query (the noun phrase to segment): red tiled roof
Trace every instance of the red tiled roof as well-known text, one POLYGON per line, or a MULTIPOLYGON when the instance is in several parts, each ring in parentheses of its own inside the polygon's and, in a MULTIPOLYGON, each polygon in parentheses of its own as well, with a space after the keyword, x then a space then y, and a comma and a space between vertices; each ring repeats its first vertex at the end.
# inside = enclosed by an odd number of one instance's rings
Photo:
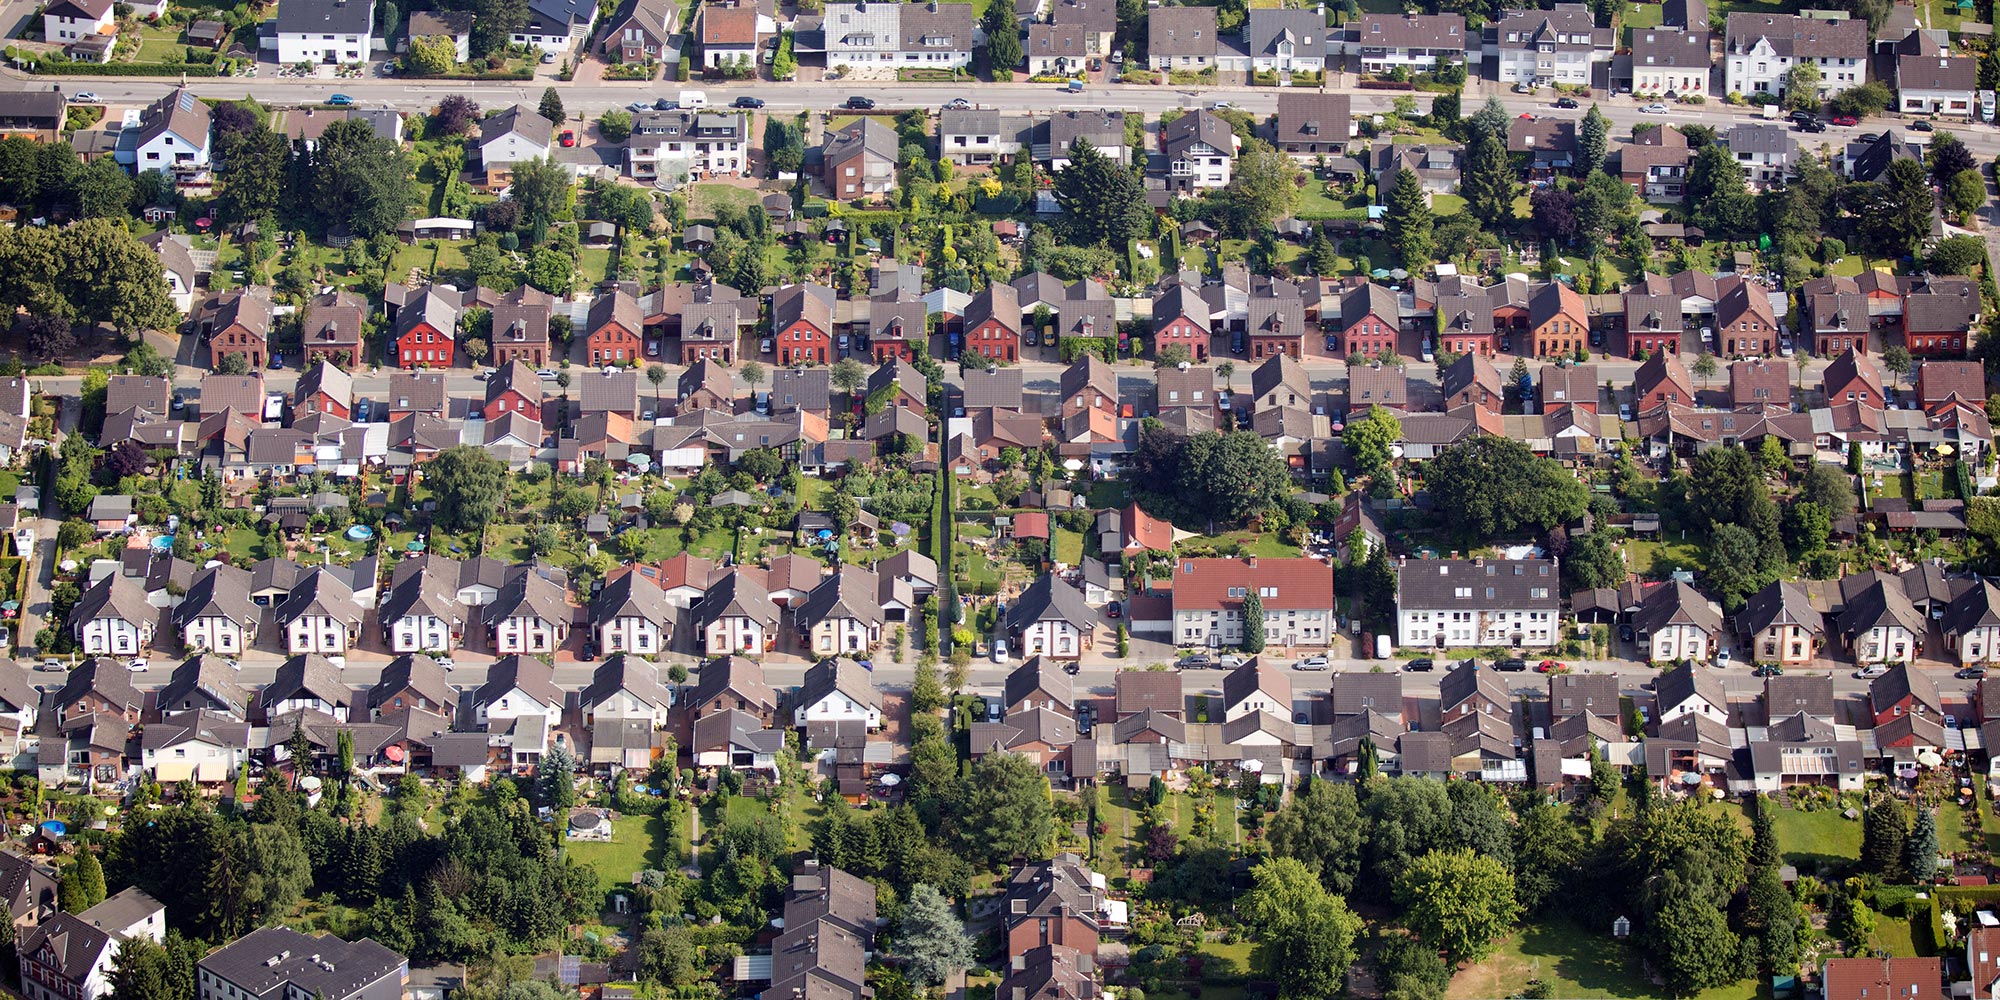
POLYGON ((1333 569, 1329 564, 1310 558, 1184 558, 1176 561, 1175 609, 1207 610, 1239 607, 1246 592, 1257 592, 1266 610, 1332 609, 1335 605, 1333 569))
POLYGON ((1171 552, 1173 545, 1173 531, 1171 522, 1146 514, 1136 502, 1128 505, 1121 515, 1121 526, 1125 535, 1124 544, 1128 549, 1135 543, 1149 550, 1171 552))
POLYGON ((1932 957, 1879 959, 1869 958, 1829 959, 1824 970, 1824 1000, 1944 1000, 1940 959, 1932 957))
POLYGON ((1017 538, 1037 538, 1047 540, 1050 536, 1049 516, 1042 512, 1024 512, 1014 516, 1014 533, 1017 538))

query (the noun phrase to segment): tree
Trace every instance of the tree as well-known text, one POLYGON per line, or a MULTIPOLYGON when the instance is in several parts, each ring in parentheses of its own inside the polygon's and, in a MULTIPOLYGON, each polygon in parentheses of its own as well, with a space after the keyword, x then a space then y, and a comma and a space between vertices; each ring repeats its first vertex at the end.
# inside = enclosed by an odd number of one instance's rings
POLYGON ((448 73, 456 66, 456 43, 452 37, 443 35, 413 36, 408 39, 408 48, 404 59, 405 69, 415 76, 440 76, 448 73))
POLYGON ((1269 824, 1268 836, 1273 856, 1296 859, 1314 872, 1329 892, 1343 896, 1352 891, 1358 873, 1363 834, 1362 817, 1352 784, 1312 780, 1280 808, 1269 824))
POLYGON ((1978 165, 1972 153, 1956 135, 1948 131, 1936 133, 1928 145, 1925 160, 1932 184, 1942 189, 1963 172, 1977 170, 1978 165))
POLYGON ((1735 237, 1750 234, 1755 228, 1754 202, 1748 192, 1742 168, 1728 149, 1720 144, 1712 143, 1699 150, 1689 170, 1687 190, 1690 204, 1694 206, 1694 221, 1709 233, 1735 237))
POLYGON ((1511 536, 1527 528, 1542 532, 1580 517, 1588 505, 1588 490, 1557 462, 1534 455, 1524 443, 1508 438, 1478 437, 1449 448, 1428 463, 1425 475, 1443 523, 1453 526, 1464 537, 1485 540, 1511 536))
POLYGON ((1313 274, 1323 277, 1338 276, 1339 264, 1338 252, 1333 242, 1327 238, 1323 228, 1317 232, 1307 251, 1308 266, 1313 274))
POLYGON ((1934 810, 1920 806, 1904 844, 1904 867, 1915 884, 1926 885, 1934 882, 1939 865, 1939 845, 1934 810))
POLYGON ((437 504, 432 518, 438 526, 448 531, 471 532, 482 530, 493 517, 505 491, 506 465, 482 448, 466 444, 444 449, 422 467, 423 481, 437 504))
POLYGON ((311 153, 308 190, 302 192, 308 212, 325 228, 342 223, 363 238, 392 232, 407 216, 413 197, 413 173, 406 155, 389 138, 378 135, 367 121, 352 119, 329 124, 311 153))
POLYGON ((1436 949, 1425 945, 1413 937, 1402 935, 1384 936, 1376 957, 1377 980, 1383 989, 1386 1000, 1442 1000, 1450 983, 1452 970, 1443 960, 1436 949))
POLYGON ((1559 245, 1573 245, 1581 234, 1575 194, 1552 185, 1535 190, 1530 196, 1530 214, 1536 229, 1549 240, 1559 245))
POLYGON ((502 49, 509 43, 510 35, 526 23, 528 16, 527 0, 472 0, 472 8, 475 14, 470 48, 472 55, 484 57, 502 49))
POLYGON ((1022 61, 1023 55, 1017 16, 1013 9, 999 10, 996 5, 989 5, 984 19, 987 37, 987 54, 991 68, 996 71, 1010 71, 1022 61))
POLYGON ((1945 238, 1937 242, 1928 258, 1927 267, 1933 274, 1958 275, 1972 275, 1986 260, 1985 244, 1980 237, 1965 235, 1959 235, 1945 238))
POLYGON ((1704 348, 1698 355, 1689 367, 1690 373, 1701 379, 1704 389, 1708 382, 1718 371, 1718 364, 1714 355, 1704 348))
POLYGON ((1576 197, 1576 215, 1579 238, 1594 241, 1602 241, 1625 228, 1629 222, 1636 221, 1635 196, 1631 186, 1599 169, 1592 172, 1586 177, 1576 197))
POLYGON ((1594 101, 1584 118, 1578 132, 1578 148, 1577 169, 1579 173, 1586 174, 1601 169, 1609 150, 1610 124, 1594 101))
POLYGON ((566 744, 554 743, 542 757, 535 768, 539 797, 557 816, 563 816, 574 805, 576 796, 574 782, 577 760, 566 744))
POLYGON ((1581 882, 1584 859, 1588 857, 1582 833, 1569 819, 1568 811, 1545 800, 1539 799, 1517 810, 1517 824, 1514 831, 1514 861, 1516 898, 1524 911, 1540 911, 1560 907, 1568 903, 1567 890, 1581 882))
POLYGON ((461 94, 452 94, 443 98, 433 110, 426 128, 427 134, 439 137, 451 137, 465 134, 481 117, 480 106, 470 98, 461 94))
POLYGON ((217 198, 217 212, 222 221, 232 225, 270 217, 279 204, 287 169, 289 145, 285 137, 258 123, 252 130, 216 142, 216 159, 222 167, 218 174, 223 184, 217 198))
POLYGON ((1206 518, 1237 525, 1290 497, 1293 488, 1288 468, 1262 438, 1252 431, 1233 431, 1227 434, 1205 432, 1185 439, 1163 432, 1142 432, 1139 452, 1135 457, 1136 477, 1154 509, 1171 508, 1189 517, 1206 518))
POLYGON ((1907 348, 1899 344, 1892 344, 1884 349, 1881 355, 1882 367, 1895 375, 1899 387, 1903 378, 1908 375, 1913 366, 1913 359, 1907 348))
MULTIPOLYGON (((1740 945, 1721 909, 1695 892, 1662 892, 1664 902, 1654 915, 1647 936, 1654 957, 1666 979, 1668 990, 1674 995, 1685 996, 1739 978, 1740 945)), ((1662 881, 1671 885, 1682 881, 1679 869, 1662 875, 1662 881)))
POLYGON ((1945 191, 1946 201, 1960 219, 1970 219, 1986 202, 1986 188, 1984 179, 1978 170, 1974 168, 1962 171, 1952 177, 1945 191))
POLYGON ((547 246, 536 250, 530 259, 526 274, 527 282, 540 290, 554 294, 567 294, 576 284, 576 262, 570 255, 553 246, 547 246))
POLYGON ((75 864, 80 885, 82 905, 86 908, 97 905, 107 897, 107 891, 104 873, 95 851, 84 845, 75 864))
POLYGON ((630 112, 614 109, 604 113, 597 120, 600 136, 606 142, 621 143, 627 140, 632 132, 633 119, 630 112))
POLYGON ((1615 586, 1626 577, 1627 571, 1618 540, 1613 532, 1603 525, 1595 531, 1573 537, 1570 550, 1561 565, 1574 588, 1598 588, 1615 586))
POLYGON ((1054 813, 1047 778, 1033 760, 1015 753, 992 753, 974 763, 960 814, 964 855, 986 865, 998 865, 1018 858, 1039 859, 1047 857, 1054 838, 1054 813))
POLYGON ((1455 960, 1477 962, 1491 952, 1494 939, 1504 934, 1519 916, 1514 877, 1504 862, 1466 850, 1434 851, 1417 858, 1396 882, 1395 895, 1406 924, 1424 940, 1438 947, 1455 960))
POLYGON ((1717 598, 1726 610, 1734 611, 1767 582, 1758 567, 1763 554, 1763 544, 1752 531, 1736 523, 1713 523, 1707 549, 1708 581, 1717 598))
POLYGON ((1799 494, 1799 500, 1819 505, 1833 518, 1844 517, 1854 512, 1855 501, 1849 478, 1836 467, 1822 463, 1815 463, 1802 478, 1799 494))
POLYGON ((1255 654, 1263 652, 1266 641, 1264 615, 1260 596, 1255 592, 1247 592, 1243 598, 1242 611, 1244 621, 1243 630, 1242 649, 1247 653, 1255 654))
POLYGON ((1928 233, 1936 199, 1926 179, 1924 167, 1913 159, 1897 159, 1891 163, 1881 182, 1853 186, 1852 195, 1862 231, 1879 252, 1899 256, 1918 253, 1928 233))
POLYGON ((911 982, 926 987, 941 985, 952 975, 971 967, 975 959, 972 939, 946 899, 932 886, 918 882, 911 890, 895 940, 895 952, 904 958, 905 973, 911 982))
POLYGON ((561 124, 566 118, 566 112, 563 101, 559 92, 555 87, 551 86, 546 88, 539 102, 538 113, 553 124, 561 124))
POLYGON ((1320 1000, 1342 993, 1346 970, 1356 960, 1355 939, 1362 926, 1360 918, 1349 910, 1341 897, 1329 893, 1309 867, 1292 858, 1275 858, 1258 864, 1250 871, 1253 885, 1239 903, 1238 912, 1255 933, 1251 962, 1256 975, 1276 983, 1278 1000, 1320 1000))
POLYGON ((847 357, 835 362, 830 368, 829 379, 834 387, 851 396, 866 384, 868 373, 860 362, 851 357, 847 357))
POLYGON ((1243 145, 1230 180, 1222 195, 1232 210, 1233 221, 1249 234, 1266 232, 1279 219, 1292 214, 1298 202, 1301 171, 1291 157, 1262 139, 1253 139, 1243 145))
POLYGON ((764 137, 767 159, 773 170, 782 173, 795 173, 802 169, 804 154, 803 132, 797 122, 772 115, 767 120, 764 137))
POLYGON ((1415 271, 1431 261, 1433 252, 1433 217, 1416 175, 1406 167, 1401 167, 1394 176, 1394 182, 1388 197, 1387 211, 1384 222, 1388 246, 1405 268, 1415 271))
POLYGON ((1054 197, 1063 210, 1062 224, 1071 243, 1081 246, 1109 245, 1120 252, 1145 230, 1150 213, 1146 205, 1144 189, 1136 175, 1104 155, 1087 140, 1078 139, 1070 147, 1068 164, 1054 174, 1054 197))
POLYGON ((1341 438, 1354 462, 1358 473, 1367 477, 1378 477, 1387 471, 1393 458, 1392 448, 1401 438, 1400 422, 1392 412, 1380 406, 1372 406, 1361 419, 1351 422, 1343 428, 1341 438))
POLYGON ((645 372, 645 377, 655 390, 656 402, 656 409, 661 389, 668 376, 668 371, 664 366, 657 363, 647 365, 645 372))
POLYGON ((1800 61, 1786 73, 1786 107, 1796 111, 1817 111, 1820 104, 1819 90, 1822 80, 1822 75, 1817 65, 1807 61, 1800 61))
POLYGON ((1746 930, 1755 935, 1756 965, 1773 974, 1783 975, 1795 972, 1798 965, 1801 916, 1797 901, 1784 885, 1776 864, 1754 868, 1746 895, 1745 918, 1746 930))
POLYGON ((762 384, 766 379, 766 372, 762 364, 753 360, 744 362, 739 369, 739 374, 746 384, 754 390, 756 386, 762 384))
POLYGON ((1460 192, 1466 201, 1466 210, 1483 224, 1497 229, 1513 221, 1513 204, 1516 190, 1515 171, 1508 157, 1505 131, 1497 134, 1479 130, 1471 138, 1460 192))
POLYGON ((1879 795, 1863 814, 1863 838, 1860 855, 1861 869, 1882 876, 1884 881, 1896 882, 1902 877, 1907 835, 1906 819, 1901 804, 1888 795, 1879 795))
POLYGON ((518 227, 526 231, 527 243, 540 246, 546 238, 549 228, 570 211, 573 192, 571 178, 566 168, 547 157, 538 157, 514 164, 509 197, 519 205, 518 227))
POLYGON ((617 224, 627 239, 649 232, 655 217, 654 201, 648 192, 636 186, 620 184, 605 184, 597 188, 591 196, 596 217, 617 224))

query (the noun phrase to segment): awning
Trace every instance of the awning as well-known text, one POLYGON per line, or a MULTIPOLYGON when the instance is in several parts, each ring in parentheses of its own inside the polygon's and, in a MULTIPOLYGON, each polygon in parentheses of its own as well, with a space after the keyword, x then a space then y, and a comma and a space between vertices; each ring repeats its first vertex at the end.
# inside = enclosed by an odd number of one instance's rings
POLYGON ((155 767, 155 779, 160 783, 169 784, 192 779, 194 775, 195 762, 182 760, 160 762, 155 767))

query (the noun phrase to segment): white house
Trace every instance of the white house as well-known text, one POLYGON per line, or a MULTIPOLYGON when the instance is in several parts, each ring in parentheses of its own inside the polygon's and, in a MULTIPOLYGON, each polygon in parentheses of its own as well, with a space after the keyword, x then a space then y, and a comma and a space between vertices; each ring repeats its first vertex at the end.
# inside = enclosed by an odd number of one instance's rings
POLYGON ((609 721, 644 720, 654 728, 663 728, 668 724, 672 703, 671 691, 661 683, 657 665, 630 655, 620 654, 607 657, 593 672, 592 680, 580 695, 579 703, 585 714, 586 725, 609 721))
POLYGON ((1242 644, 1246 601, 1254 594, 1262 608, 1267 642, 1273 646, 1325 647, 1336 632, 1333 568, 1316 559, 1250 558, 1182 558, 1175 562, 1172 637, 1178 645, 1236 648, 1242 644))
POLYGON ((947 69, 970 66, 975 38, 975 22, 971 6, 951 3, 914 4, 828 3, 823 16, 826 66, 844 66, 860 77, 889 77, 902 66, 947 69))
POLYGON ((197 576, 182 602, 173 608, 170 619, 189 652, 210 651, 232 656, 240 654, 254 643, 259 612, 249 597, 251 578, 248 571, 223 564, 204 569, 197 576))
POLYGON ((272 719, 298 712, 318 712, 341 722, 348 721, 354 693, 341 682, 339 670, 325 655, 308 653, 291 656, 279 666, 272 681, 259 695, 266 717, 272 719))
POLYGON ((493 650, 498 654, 553 654, 567 639, 571 615, 564 587, 542 575, 535 567, 520 567, 492 602, 482 608, 482 620, 489 631, 493 650))
POLYGON ((633 129, 626 143, 626 172, 638 181, 678 181, 707 176, 740 176, 748 163, 748 119, 744 114, 725 111, 668 110, 642 112, 634 116, 633 129))
POLYGON ((885 618, 879 598, 880 582, 876 574, 856 567, 847 567, 822 580, 795 610, 794 619, 801 643, 818 655, 854 655, 867 652, 880 640, 885 618))
POLYGON ((1656 721, 1662 723, 1672 722, 1684 716, 1693 716, 1726 724, 1729 718, 1727 696, 1717 675, 1705 668, 1686 663, 1660 675, 1655 682, 1656 721))
POLYGON ((1203 109, 1191 112, 1161 127, 1161 146, 1167 160, 1168 184, 1178 193, 1218 189, 1227 186, 1233 174, 1233 163, 1241 144, 1230 124, 1208 110, 1203 109))
POLYGON ((591 603, 591 624, 597 635, 599 648, 607 654, 630 652, 653 657, 668 649, 674 629, 675 609, 657 583, 639 572, 628 572, 604 586, 591 603))
POLYGON ((248 760, 249 724, 219 713, 200 711, 166 713, 159 722, 147 726, 142 737, 142 768, 164 785, 186 780, 213 783, 230 780, 248 760))
POLYGON ((814 722, 862 721, 872 731, 881 727, 881 700, 870 674, 855 661, 843 657, 823 659, 806 671, 795 702, 794 725, 801 729, 814 722))
POLYGON ((562 714, 564 694, 553 682, 553 666, 535 658, 513 655, 500 657, 489 668, 486 681, 472 696, 475 716, 480 724, 495 727, 527 717, 554 719, 562 714))
POLYGON ((1712 63, 1709 32, 1705 30, 1686 30, 1661 26, 1634 30, 1632 46, 1633 93, 1651 96, 1673 95, 1707 97, 1712 63))
POLYGON ((1780 97, 1788 96, 1791 69, 1810 64, 1820 73, 1816 91, 1822 100, 1865 82, 1869 47, 1867 19, 1856 18, 1734 12, 1727 18, 1724 57, 1724 92, 1745 95, 1768 94, 1780 97))
POLYGON ((2000 591, 1990 582, 1981 581, 1953 600, 1945 612, 1942 629, 1946 646, 1957 653, 1958 662, 1965 665, 1982 664, 2000 664, 2000 591))
POLYGON ((1836 620, 1836 626, 1858 664, 1911 663, 1916 659, 1929 625, 1923 614, 1915 609, 1900 579, 1883 574, 1864 573, 1842 578, 1844 605, 1836 620))
POLYGON ((378 611, 378 618, 391 651, 396 653, 449 652, 463 636, 466 613, 456 594, 458 563, 426 558, 406 561, 398 565, 394 580, 378 611))
POLYGON ((92 586, 81 595, 71 612, 69 622, 83 653, 91 656, 110 655, 135 656, 150 646, 158 618, 158 610, 149 603, 145 592, 135 583, 119 574, 112 574, 92 586))
POLYGON ((153 170, 185 175, 205 172, 210 164, 210 109, 189 90, 177 89, 149 106, 142 114, 137 124, 128 126, 126 131, 137 130, 128 152, 125 138, 122 134, 114 158, 137 172, 153 170))
POLYGON ((554 125, 537 111, 518 104, 480 121, 479 149, 482 167, 489 172, 523 161, 547 157, 554 142, 554 125))
POLYGON ((43 9, 44 41, 67 44, 81 40, 91 35, 113 35, 116 31, 116 18, 113 0, 57 0, 43 9))
POLYGON ((780 613, 764 586, 738 572, 733 572, 714 584, 693 611, 696 633, 700 638, 700 652, 710 656, 737 654, 761 654, 774 648, 780 623, 780 613))
POLYGON ((1974 92, 1977 85, 1977 61, 1970 57, 1953 55, 1925 30, 1916 29, 1896 46, 1896 68, 1897 110, 1907 114, 1940 114, 1964 117, 1975 115, 1974 92))
POLYGON ((1283 669, 1265 664, 1260 656, 1256 661, 1246 662, 1225 676, 1223 683, 1224 722, 1230 722, 1248 715, 1263 714, 1274 716, 1287 725, 1291 725, 1293 699, 1289 677, 1283 669))
POLYGON ((287 0, 279 8, 276 26, 278 62, 286 66, 302 63, 338 65, 366 62, 376 45, 373 33, 375 18, 375 0, 287 0))
POLYGON ((1045 573, 1026 589, 1007 610, 1006 627, 1018 644, 1017 653, 1022 656, 1042 655, 1058 659, 1079 659, 1084 649, 1090 648, 1097 617, 1076 588, 1051 573, 1045 573))
POLYGON ((1589 86, 1595 64, 1610 61, 1613 46, 1610 30, 1597 28, 1588 6, 1580 3, 1557 3, 1552 10, 1512 9, 1504 11, 1499 21, 1485 26, 1483 41, 1484 57, 1496 61, 1499 81, 1547 85, 1589 86))
POLYGON ((598 15, 598 4, 589 0, 529 0, 527 22, 509 36, 512 44, 532 46, 545 52, 561 55, 590 35, 598 15))
POLYGON ((1720 608, 1687 583, 1675 581, 1656 586, 1645 594, 1633 619, 1636 635, 1649 660, 1656 662, 1705 661, 1714 656, 1724 632, 1720 608))
POLYGON ((1547 647, 1559 636, 1560 585, 1554 562, 1549 560, 1404 560, 1398 567, 1397 600, 1398 646, 1439 649, 1480 646, 1547 647))
POLYGON ((333 572, 325 568, 316 568, 297 584, 275 610, 274 619, 285 631, 287 650, 293 654, 316 654, 326 656, 342 656, 358 642, 363 611, 355 599, 353 590, 333 572))
POLYGON ((128 888, 79 913, 56 912, 25 933, 18 949, 21 966, 21 993, 30 1000, 96 1000, 111 993, 110 975, 115 971, 119 944, 128 939, 145 939, 159 945, 165 937, 164 905, 137 888, 128 888))

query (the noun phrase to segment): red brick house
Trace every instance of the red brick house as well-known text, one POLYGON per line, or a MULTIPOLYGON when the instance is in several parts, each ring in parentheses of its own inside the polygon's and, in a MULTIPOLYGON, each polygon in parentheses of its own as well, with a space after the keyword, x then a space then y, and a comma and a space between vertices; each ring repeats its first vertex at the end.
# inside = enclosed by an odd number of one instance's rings
POLYGON ((344 419, 351 419, 352 379, 348 373, 326 361, 320 361, 302 372, 295 386, 292 409, 297 418, 317 413, 324 413, 344 419))
POLYGON ((350 370, 359 367, 362 361, 362 334, 368 308, 366 300, 344 289, 313 298, 306 307, 301 327, 301 337, 307 364, 321 360, 329 360, 350 370))
POLYGON ((1634 413, 1646 412, 1659 405, 1694 406, 1695 398, 1688 373, 1675 354, 1660 351, 1648 358, 1634 374, 1634 413))
POLYGON ((636 298, 620 289, 595 297, 587 319, 586 345, 591 365, 616 364, 640 360, 643 352, 643 317, 636 298))
POLYGON ((1303 356, 1306 327, 1303 298, 1297 286, 1285 281, 1260 278, 1249 299, 1247 327, 1250 359, 1259 360, 1283 354, 1296 360, 1303 356))
POLYGON ((1009 285, 995 283, 971 299, 965 308, 962 322, 965 350, 993 360, 1015 361, 1019 359, 1022 322, 1018 291, 1009 285))
POLYGON ((1153 312, 1153 352, 1157 358, 1170 346, 1184 347, 1193 361, 1199 362, 1208 359, 1211 336, 1209 325, 1210 306, 1197 289, 1177 282, 1172 287, 1155 298, 1153 312))
MULTIPOLYGON (((1823 995, 1826 1000, 1945 1000, 1940 957, 1883 959, 1871 958, 1833 958, 1826 961, 1823 971, 1823 995)), ((1975 996, 1983 994, 1975 982, 1975 996)))
POLYGON ((1847 352, 1835 359, 1823 373, 1822 393, 1829 405, 1853 403, 1877 410, 1884 409, 1885 397, 1881 375, 1869 358, 1852 347, 1847 352))
POLYGON ((1502 377, 1487 358, 1478 354, 1463 355, 1445 372, 1442 383, 1445 409, 1452 410, 1459 406, 1470 404, 1496 414, 1503 410, 1505 391, 1502 377))
POLYGON ((482 414, 487 421, 495 421, 510 413, 519 413, 539 423, 542 418, 543 401, 542 380, 525 361, 515 360, 501 365, 487 381, 482 414))
POLYGON ((913 361, 918 344, 928 348, 928 323, 927 308, 922 301, 908 298, 883 296, 874 298, 870 304, 868 324, 868 345, 873 358, 878 364, 894 359, 906 361, 913 361))
POLYGON ((1763 285, 1741 278, 1727 281, 1728 286, 1716 302, 1716 333, 1719 352, 1728 356, 1775 355, 1780 330, 1768 291, 1763 285))
POLYGON ((552 314, 552 301, 548 294, 524 284, 499 299, 492 308, 490 345, 492 363, 500 367, 517 360, 538 368, 548 364, 550 357, 550 329, 552 314))
POLYGON ((1628 290, 1623 297, 1623 316, 1627 340, 1627 350, 1632 357, 1680 353, 1685 324, 1680 297, 1669 292, 1641 290, 1628 290))
POLYGON ((252 289, 219 294, 203 307, 197 322, 202 334, 208 338, 212 367, 219 367, 229 354, 241 354, 251 369, 262 369, 269 361, 268 340, 271 328, 271 302, 252 289))
POLYGON ((1349 290, 1342 298, 1339 319, 1340 330, 1338 336, 1342 356, 1353 357, 1357 355, 1369 357, 1397 350, 1400 311, 1395 294, 1383 286, 1370 283, 1349 290))
POLYGON ((804 363, 827 364, 836 359, 833 340, 833 313, 836 297, 831 288, 808 283, 787 285, 778 289, 772 297, 772 329, 778 363, 785 365, 804 363))
POLYGON ((401 306, 396 315, 394 340, 397 366, 405 369, 428 368, 450 368, 453 362, 459 308, 455 300, 435 289, 427 288, 419 296, 401 306))
POLYGON ((1582 296, 1561 281, 1550 281, 1537 290, 1529 300, 1529 337, 1536 356, 1547 357, 1573 353, 1578 347, 1587 345, 1589 329, 1588 309, 1582 296))
POLYGON ((1910 354, 1919 357, 1961 357, 1969 345, 1981 319, 1981 303, 1978 291, 1969 280, 1936 280, 1921 290, 1914 290, 1904 299, 1904 343, 1910 354))
POLYGON ((1097 877, 1074 853, 1063 853, 1048 861, 1027 864, 1015 870, 1008 879, 1000 911, 1005 931, 1007 955, 1017 955, 1037 947, 1056 945, 1069 947, 1088 955, 1096 955, 1101 934, 1108 929, 1104 891, 1097 883, 1097 877))

